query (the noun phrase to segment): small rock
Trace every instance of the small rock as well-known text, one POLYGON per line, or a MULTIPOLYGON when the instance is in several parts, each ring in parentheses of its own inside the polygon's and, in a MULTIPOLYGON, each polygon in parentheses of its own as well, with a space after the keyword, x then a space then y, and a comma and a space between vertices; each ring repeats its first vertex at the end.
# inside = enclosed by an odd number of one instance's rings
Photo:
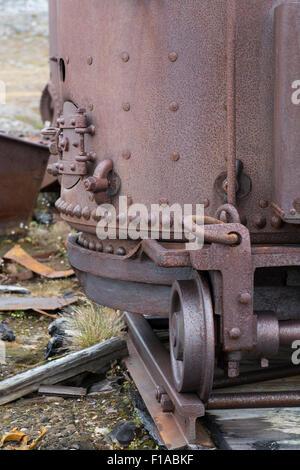
POLYGON ((34 213, 34 218, 36 221, 36 222, 40 224, 49 226, 50 225, 53 223, 53 216, 51 212, 45 211, 36 210, 34 213))
POLYGON ((70 433, 75 433, 76 431, 76 427, 72 424, 68 425, 65 427, 65 429, 66 431, 70 433))
POLYGON ((50 339, 50 340, 47 345, 46 349, 45 358, 46 360, 51 357, 58 355, 64 354, 68 350, 68 346, 65 341, 64 337, 60 336, 55 336, 50 339))
POLYGON ((131 442, 135 439, 135 434, 137 430, 137 426, 135 422, 133 422, 119 421, 113 430, 108 436, 113 442, 122 446, 129 446, 131 442))
POLYGON ((15 336, 12 329, 8 327, 7 323, 4 321, 3 320, 0 324, 0 339, 3 341, 10 342, 14 342, 15 340, 15 336))
POLYGON ((110 414, 114 414, 118 412, 119 411, 113 408, 108 408, 105 410, 105 414, 107 415, 110 414))
POLYGON ((50 418, 48 417, 46 417, 42 419, 41 422, 43 424, 49 423, 50 422, 50 418))
POLYGON ((98 435, 105 436, 110 434, 110 430, 107 428, 100 428, 96 427, 94 431, 95 434, 98 435))
POLYGON ((63 336, 65 335, 66 325, 66 320, 65 320, 62 318, 58 318, 50 324, 48 328, 48 332, 51 337, 56 336, 63 336))
POLYGON ((110 384, 115 385, 115 384, 117 385, 121 385, 123 384, 125 380, 124 376, 117 376, 115 377, 109 377, 108 380, 110 384))
POLYGON ((74 446, 76 450, 95 450, 95 447, 92 442, 86 439, 87 440, 83 439, 79 441, 74 446))
POLYGON ((88 394, 91 395, 97 395, 99 394, 113 391, 113 387, 105 380, 104 380, 102 381, 101 381, 92 385, 90 389, 88 394))

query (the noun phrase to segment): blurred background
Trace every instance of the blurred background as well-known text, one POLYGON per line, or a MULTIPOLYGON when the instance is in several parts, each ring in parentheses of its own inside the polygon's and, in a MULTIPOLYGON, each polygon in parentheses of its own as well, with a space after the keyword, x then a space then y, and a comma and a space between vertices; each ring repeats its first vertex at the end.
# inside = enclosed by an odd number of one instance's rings
POLYGON ((0 0, 0 80, 6 84, 6 105, 1 105, 0 122, 0 130, 19 136, 38 135, 43 126, 39 111, 39 102, 41 93, 49 78, 48 16, 48 0, 0 0))

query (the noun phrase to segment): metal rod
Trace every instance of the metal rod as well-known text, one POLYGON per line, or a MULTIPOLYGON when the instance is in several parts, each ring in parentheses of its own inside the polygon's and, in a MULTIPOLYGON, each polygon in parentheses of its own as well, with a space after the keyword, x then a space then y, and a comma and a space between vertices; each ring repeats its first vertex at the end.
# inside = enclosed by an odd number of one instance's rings
POLYGON ((193 216, 189 216, 184 218, 184 227, 192 233, 197 237, 203 239, 205 243, 214 243, 226 245, 231 246, 238 244, 240 240, 238 235, 234 233, 230 234, 225 234, 219 233, 211 229, 206 228, 205 224, 209 225, 213 224, 217 225, 226 225, 220 221, 216 219, 206 217, 202 218, 197 218, 193 216), (217 224, 214 222, 212 221, 217 221, 217 224))
POLYGON ((288 321, 279 321, 279 328, 280 344, 285 345, 291 346, 292 343, 296 340, 300 340, 300 321, 294 320, 290 320, 288 321))
POLYGON ((238 393, 218 394, 212 395, 207 405, 206 409, 209 410, 236 409, 259 408, 270 408, 293 407, 300 407, 300 392, 272 392, 238 393))
POLYGON ((244 385, 272 380, 300 375, 300 366, 286 366, 288 367, 273 368, 262 370, 254 371, 242 374, 238 377, 233 379, 227 378, 217 379, 214 383, 213 390, 221 389, 236 386, 244 385))
POLYGON ((236 45, 236 0, 227 0, 227 88, 226 86, 227 94, 227 163, 227 200, 229 204, 236 205, 236 69, 235 59, 236 45))

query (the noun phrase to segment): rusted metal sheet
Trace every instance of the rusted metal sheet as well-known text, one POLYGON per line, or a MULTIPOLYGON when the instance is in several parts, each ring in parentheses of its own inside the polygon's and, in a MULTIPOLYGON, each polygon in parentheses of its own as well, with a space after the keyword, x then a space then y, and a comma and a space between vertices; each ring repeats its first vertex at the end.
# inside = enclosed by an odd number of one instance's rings
POLYGON ((57 310, 72 304, 76 303, 78 299, 74 296, 67 298, 63 297, 40 298, 28 297, 24 298, 20 297, 5 297, 1 296, 0 301, 0 311, 12 311, 35 310, 57 310))
POLYGON ((49 152, 46 146, 30 142, 0 133, 0 178, 1 182, 0 193, 0 234, 8 233, 19 228, 28 224, 31 218, 45 172, 49 156, 49 152))
POLYGON ((291 2, 277 7, 275 11, 275 42, 276 64, 275 102, 274 165, 274 202, 273 206, 278 215, 285 221, 292 224, 300 224, 300 138, 298 125, 300 118, 300 79, 299 70, 300 50, 299 46, 300 32, 299 26, 300 16, 300 3, 291 2))
MULTIPOLYGON (((164 199, 171 203, 204 203, 206 215, 213 215, 222 202, 226 192, 222 196, 215 192, 214 184, 222 172, 228 172, 228 189, 231 202, 235 202, 236 158, 243 164, 243 173, 255 183, 247 197, 236 200, 242 221, 246 219, 253 239, 258 242, 292 242, 299 239, 299 229, 280 223, 271 205, 273 188, 272 170, 273 162, 274 45, 273 26, 275 0, 238 1, 234 0, 209 0, 181 2, 148 3, 111 0, 97 3, 91 2, 85 10, 84 20, 88 34, 83 37, 74 35, 74 26, 82 21, 82 2, 74 0, 70 9, 68 0, 57 1, 51 0, 51 59, 52 80, 62 111, 64 103, 71 102, 79 109, 85 108, 89 124, 95 125, 95 134, 85 136, 85 155, 96 153, 95 161, 90 163, 88 177, 92 176, 97 165, 108 157, 112 159, 115 171, 122 183, 120 195, 130 196, 133 202, 144 203, 147 207, 164 199), (92 86, 102 76, 102 87, 92 86), (117 27, 109 27, 112 16, 117 27), (141 37, 141 23, 146 30, 141 37), (226 162, 225 154, 233 155, 226 162), (227 49, 228 61, 223 52, 227 49), (103 47, 98 48, 99 38, 103 47), (155 30, 155 42, 151 41, 155 30)), ((81 212, 79 219, 71 210, 61 213, 65 219, 80 230, 95 230, 96 223, 91 215, 97 206, 88 195, 80 181, 69 191, 62 190, 62 197, 67 206, 79 207, 81 212)), ((64 149, 63 160, 68 161, 70 154, 64 149)), ((71 133, 71 148, 77 137, 71 133)), ((119 200, 112 198, 117 208, 119 200)), ((69 131, 65 129, 62 134, 66 136, 69 131)))
POLYGON ((4 255, 4 259, 10 260, 15 262, 19 264, 33 272, 43 277, 51 279, 56 279, 73 276, 74 272, 73 270, 61 271, 56 271, 50 267, 43 264, 37 261, 22 249, 20 245, 16 245, 4 255))

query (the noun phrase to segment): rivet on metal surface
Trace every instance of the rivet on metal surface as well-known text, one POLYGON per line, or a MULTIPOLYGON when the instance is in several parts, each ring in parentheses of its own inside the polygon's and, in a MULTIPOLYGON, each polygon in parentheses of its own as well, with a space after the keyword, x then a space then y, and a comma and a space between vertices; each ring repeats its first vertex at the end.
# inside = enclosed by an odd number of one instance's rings
POLYGON ((91 251, 95 251, 95 243, 94 242, 90 242, 89 244, 89 248, 91 251))
POLYGON ((112 254, 114 253, 114 250, 112 245, 108 245, 105 249, 105 251, 104 249, 105 253, 112 254))
POLYGON ((67 208, 66 213, 67 215, 72 216, 73 216, 74 210, 74 208, 72 204, 70 204, 67 208))
POLYGON ((130 103, 126 102, 127 103, 123 103, 122 107, 125 112, 131 111, 130 110, 131 108, 130 103))
POLYGON ((92 65, 93 63, 93 57, 91 56, 89 56, 87 60, 88 65, 92 65))
POLYGON ((179 107, 179 104, 175 102, 171 102, 169 105, 169 107, 170 111, 174 112, 178 111, 179 107))
POLYGON ((241 332, 239 328, 233 328, 229 333, 229 337, 232 339, 239 339, 241 335, 241 332))
POLYGON ((291 215, 294 216, 296 215, 296 210, 295 209, 291 209, 290 212, 291 215))
POLYGON ((99 222, 101 220, 101 216, 97 214, 97 209, 95 209, 92 213, 92 218, 97 222, 99 222))
POLYGON ((268 207, 269 206, 269 202, 266 200, 262 200, 264 199, 260 200, 259 205, 262 209, 264 209, 268 207))
POLYGON ((246 292, 245 293, 241 293, 239 296, 239 302, 244 305, 248 305, 251 302, 252 298, 251 294, 246 292))
POLYGON ((266 218, 260 215, 258 215, 253 218, 253 225, 258 229, 262 229, 266 227, 267 222, 266 218))
POLYGON ((177 162, 180 158, 180 155, 177 153, 172 153, 170 156, 170 158, 173 162, 177 162))
POLYGON ((171 52, 168 57, 170 58, 168 59, 172 62, 175 62, 178 58, 178 54, 175 52, 171 52))
POLYGON ((123 52, 121 55, 121 57, 122 61, 126 63, 127 62, 129 61, 130 57, 128 52, 123 52))
POLYGON ((168 199, 163 198, 159 200, 159 205, 162 206, 167 206, 169 203, 168 199))
POLYGON ((117 255, 121 256, 125 256, 126 255, 126 251, 123 247, 119 247, 117 251, 117 255))
POLYGON ((81 218, 82 212, 81 214, 81 209, 80 205, 77 205, 74 210, 74 216, 78 218, 81 218))
POLYGON ((91 215, 90 209, 87 207, 85 207, 82 212, 82 216, 87 220, 89 220, 91 215))
POLYGON ((129 151, 124 151, 122 154, 123 159, 128 160, 131 158, 131 152, 129 151))
POLYGON ((103 244, 101 242, 97 242, 96 245, 96 251, 98 252, 102 252, 103 250, 103 244))
POLYGON ((273 217, 272 215, 271 222, 271 226, 276 229, 278 229, 282 227, 283 226, 283 222, 281 218, 279 216, 275 215, 273 217))
POLYGON ((164 413, 173 412, 175 408, 174 405, 167 394, 162 394, 160 402, 162 409, 162 410, 164 413))

